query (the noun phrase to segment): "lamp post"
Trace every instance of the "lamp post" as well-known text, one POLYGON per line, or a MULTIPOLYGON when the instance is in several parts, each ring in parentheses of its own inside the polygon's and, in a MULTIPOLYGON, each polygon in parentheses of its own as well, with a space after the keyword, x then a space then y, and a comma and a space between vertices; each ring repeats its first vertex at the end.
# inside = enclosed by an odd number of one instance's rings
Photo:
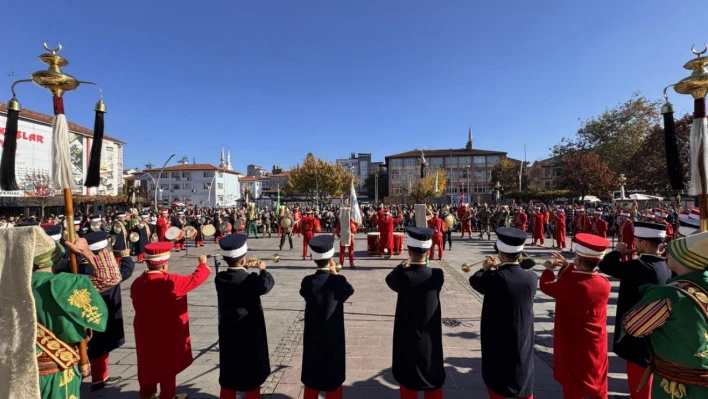
POLYGON ((621 200, 625 200, 626 199, 625 194, 625 183, 627 179, 623 173, 621 173, 619 178, 618 179, 619 184, 620 188, 620 198, 621 200))
POLYGON ((211 190, 216 177, 216 172, 214 176, 209 184, 207 184, 208 194, 208 206, 212 207, 211 206, 210 198, 211 192, 211 190))
MULTIPOLYGON (((176 154, 171 154, 170 156, 165 162, 159 172, 158 177, 156 183, 155 198, 154 203, 155 201, 155 206, 156 210, 158 207, 157 196, 157 192, 159 188, 160 192, 161 193, 162 193, 162 189, 159 185, 162 173, 165 168, 169 162, 176 154)), ((161 196, 160 194, 160 198, 162 198, 161 196)))
POLYGON ((500 186, 501 188, 500 182, 498 182, 495 184, 496 194, 496 198, 495 203, 498 203, 500 199, 500 186))
POLYGON ((471 165, 469 164, 466 166, 467 170, 467 189, 468 203, 471 202, 471 194, 470 179, 470 175, 471 165))

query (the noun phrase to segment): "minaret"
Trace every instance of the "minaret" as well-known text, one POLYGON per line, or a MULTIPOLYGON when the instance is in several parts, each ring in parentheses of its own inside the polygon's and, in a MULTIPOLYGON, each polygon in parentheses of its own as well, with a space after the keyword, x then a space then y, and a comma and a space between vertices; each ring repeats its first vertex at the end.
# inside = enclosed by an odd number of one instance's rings
POLYGON ((230 150, 228 148, 227 150, 226 167, 227 170, 231 171, 233 170, 231 162, 230 154, 230 150))
POLYGON ((225 164, 224 151, 222 146, 221 151, 220 163, 219 167, 221 168, 225 168, 226 165, 225 164))
POLYGON ((470 125, 468 132, 468 140, 466 146, 466 150, 472 150, 472 146, 473 142, 472 137, 471 127, 470 125))

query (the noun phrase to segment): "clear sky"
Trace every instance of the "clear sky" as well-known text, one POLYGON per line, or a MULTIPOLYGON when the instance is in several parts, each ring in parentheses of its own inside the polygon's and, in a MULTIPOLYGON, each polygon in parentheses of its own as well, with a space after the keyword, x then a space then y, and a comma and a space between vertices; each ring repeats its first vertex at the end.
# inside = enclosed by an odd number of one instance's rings
MULTIPOLYGON (((471 125, 475 148, 505 151, 522 160, 526 144, 528 160, 544 158, 553 144, 577 131, 580 119, 589 118, 628 99, 635 90, 658 100, 664 87, 688 75, 681 66, 692 57, 691 46, 708 42, 708 32, 699 17, 705 11, 706 1, 558 1, 526 0, 510 1, 402 0, 116 1, 60 0, 54 1, 9 1, 2 5, 2 38, 0 42, 0 101, 10 100, 10 83, 44 67, 37 59, 44 41, 61 42, 70 65, 64 69, 80 79, 101 83, 107 106, 106 133, 126 141, 124 167, 143 167, 148 162, 161 165, 171 153, 218 165, 220 146, 230 147, 234 169, 245 172, 247 164, 292 166, 310 152, 327 159, 346 158, 352 152, 371 152, 375 161, 387 155, 416 148, 463 148, 471 125)), ((66 96, 67 119, 92 128, 96 90, 87 86, 66 96)), ((49 94, 28 85, 19 88, 19 98, 24 108, 51 113, 49 94)), ((674 94, 671 99, 680 111, 692 109, 691 99, 674 94)))

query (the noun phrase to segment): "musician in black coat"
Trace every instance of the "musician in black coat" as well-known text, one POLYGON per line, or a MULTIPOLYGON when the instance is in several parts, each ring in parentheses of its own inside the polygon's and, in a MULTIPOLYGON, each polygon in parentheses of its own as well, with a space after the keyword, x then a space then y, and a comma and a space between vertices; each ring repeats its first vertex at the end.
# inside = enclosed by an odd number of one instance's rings
POLYGON ((141 214, 140 216, 141 220, 134 229, 135 232, 137 232, 139 237, 135 247, 135 251, 137 258, 138 263, 143 263, 145 255, 145 246, 150 243, 150 237, 153 231, 150 226, 149 221, 149 214, 141 214))
POLYGON ((260 395, 260 386, 270 374, 270 369, 266 327, 260 297, 270 292, 274 285, 274 278, 265 270, 266 264, 261 261, 258 266, 259 272, 249 273, 246 268, 247 237, 243 234, 232 234, 222 238, 219 242, 224 258, 228 266, 227 270, 218 273, 215 280, 218 302, 219 317, 220 371, 219 382, 221 386, 221 399, 236 399, 236 392, 245 392, 246 399, 258 399, 260 395))
MULTIPOLYGON (((627 249, 626 243, 618 243, 615 250, 608 253, 599 264, 599 269, 604 273, 620 280, 620 284, 616 310, 613 352, 623 359, 627 361, 627 373, 630 392, 635 393, 649 363, 650 356, 648 339, 626 335, 620 340, 623 316, 643 298, 639 289, 642 285, 650 284, 663 286, 671 276, 671 272, 668 268, 665 259, 660 256, 663 249, 663 242, 666 236, 666 225, 646 222, 634 222, 634 231, 636 252, 640 255, 636 259, 625 261, 620 260, 623 255, 632 254, 635 250, 627 249)), ((647 382, 638 397, 649 397, 651 390, 652 376, 647 382)))
POLYGON ((305 316, 303 358, 301 380, 305 386, 304 399, 317 399, 320 391, 326 391, 326 399, 342 399, 342 384, 345 380, 345 334, 343 304, 355 291, 343 275, 338 275, 333 258, 335 237, 322 235, 309 240, 309 246, 318 269, 314 274, 307 276, 302 280, 300 294, 306 301, 305 316))
POLYGON ((534 373, 534 323, 533 300, 536 290, 538 278, 534 272, 522 268, 519 262, 528 234, 519 229, 502 227, 496 230, 498 238, 496 246, 500 262, 490 255, 483 264, 483 268, 470 277, 469 282, 474 289, 484 295, 481 323, 482 367, 482 376, 491 398, 525 398, 533 395, 534 373), (491 270, 492 266, 498 269, 491 270))
POLYGON ((195 239, 195 247, 204 246, 204 236, 202 230, 202 228, 204 224, 200 215, 194 215, 191 224, 196 230, 197 233, 195 239))
MULTIPOLYGON (((184 219, 184 211, 178 211, 176 215, 172 217, 171 222, 171 226, 179 228, 181 230, 186 227, 186 223, 184 219)), ((184 234, 180 240, 175 240, 174 245, 174 249, 178 252, 186 248, 186 238, 184 234)))
POLYGON ((409 227, 407 243, 410 260, 396 267, 386 278, 387 285, 398 294, 394 324, 393 343, 393 376, 400 386, 400 399, 415 399, 419 390, 425 391, 425 399, 442 399, 442 388, 446 377, 443 362, 441 311, 439 295, 444 282, 443 270, 426 267, 426 254, 432 244, 433 229, 423 227, 409 227))
POLYGON ((120 262, 122 251, 129 248, 129 242, 128 238, 129 234, 124 222, 127 215, 126 211, 120 211, 115 215, 116 219, 111 226, 109 233, 115 237, 112 247, 113 253, 117 261, 120 262))

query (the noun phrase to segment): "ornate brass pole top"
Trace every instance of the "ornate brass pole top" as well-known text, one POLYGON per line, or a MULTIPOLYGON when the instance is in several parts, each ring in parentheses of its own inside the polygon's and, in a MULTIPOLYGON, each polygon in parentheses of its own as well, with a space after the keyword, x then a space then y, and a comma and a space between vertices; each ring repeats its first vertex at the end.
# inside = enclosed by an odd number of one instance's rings
POLYGON ((702 55, 708 52, 708 45, 704 45, 704 49, 701 51, 695 51, 695 45, 692 49, 692 53, 697 57, 689 61, 684 66, 684 68, 692 71, 691 75, 683 79, 674 85, 675 91, 680 94, 690 94, 695 99, 705 98, 708 91, 708 57, 702 55))
POLYGON ((60 68, 69 64, 68 60, 57 54, 63 48, 59 43, 56 49, 50 49, 45 41, 44 48, 51 53, 44 53, 39 56, 40 60, 49 66, 47 70, 38 71, 31 74, 31 80, 38 85, 49 90, 55 97, 62 97, 65 92, 74 90, 81 84, 76 78, 63 72, 60 68))

